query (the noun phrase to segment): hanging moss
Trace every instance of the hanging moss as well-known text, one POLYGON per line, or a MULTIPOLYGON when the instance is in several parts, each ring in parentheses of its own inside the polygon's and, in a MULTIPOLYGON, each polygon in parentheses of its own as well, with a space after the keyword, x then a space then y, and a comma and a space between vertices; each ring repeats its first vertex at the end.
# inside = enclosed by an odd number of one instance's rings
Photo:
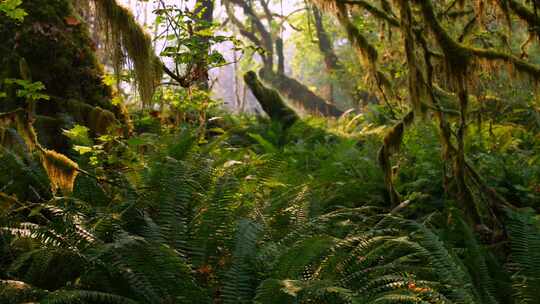
POLYGON ((345 30, 352 46, 356 51, 360 60, 365 67, 367 67, 371 76, 374 81, 376 88, 379 92, 382 98, 388 105, 387 95, 393 91, 391 83, 386 75, 378 69, 378 54, 377 50, 359 30, 350 19, 347 3, 335 0, 314 0, 313 2, 320 8, 333 14, 345 30))
MULTIPOLYGON (((0 129, 4 129, 4 133, 8 127, 14 127, 17 131, 24 141, 24 143, 30 151, 35 151, 37 144, 37 137, 35 132, 31 124, 28 120, 27 114, 24 110, 19 108, 11 112, 4 113, 0 113, 0 129)), ((2 138, 3 138, 5 134, 2 134, 2 138)))
POLYGON ((102 24, 107 38, 109 53, 113 60, 113 64, 118 74, 119 74, 124 63, 123 51, 126 53, 133 66, 136 77, 136 82, 142 101, 146 104, 150 103, 156 87, 161 79, 162 73, 161 64, 160 60, 156 56, 152 47, 151 39, 137 22, 132 14, 128 9, 121 6, 114 0, 93 0, 98 15, 98 19, 102 24), (123 52, 118 51, 119 46, 122 48, 123 52))
POLYGON ((452 38, 442 26, 437 19, 432 3, 428 0, 416 1, 420 3, 424 19, 431 29, 434 34, 439 45, 444 53, 447 64, 447 72, 454 76, 458 77, 465 73, 472 57, 471 51, 462 45, 452 39, 452 38))
POLYGON ((72 192, 74 182, 78 172, 78 165, 64 155, 55 151, 43 148, 38 141, 35 131, 25 111, 21 109, 18 109, 8 113, 0 113, 0 143, 4 143, 4 138, 7 128, 15 128, 19 136, 23 137, 24 144, 31 152, 35 151, 39 152, 41 162, 47 173, 53 193, 60 189, 65 195, 72 192))
POLYGON ((426 89, 423 75, 419 67, 419 63, 417 59, 415 45, 415 36, 413 30, 413 20, 412 11, 409 2, 401 0, 399 1, 400 9, 401 30, 403 34, 405 47, 405 52, 407 60, 408 72, 408 81, 409 97, 410 103, 414 111, 418 114, 423 114, 426 110, 421 101, 421 100, 427 96, 427 87, 426 89))
POLYGON ((390 201, 392 206, 397 206, 400 202, 400 197, 393 184, 393 175, 391 163, 391 156, 399 151, 405 130, 405 128, 414 122, 414 111, 411 111, 398 123, 388 131, 383 140, 383 145, 379 151, 378 160, 380 165, 384 172, 385 184, 388 190, 390 201))
MULTIPOLYGON (((490 61, 500 61, 511 64, 516 70, 525 74, 536 80, 540 78, 540 66, 528 62, 510 54, 494 50, 469 47, 455 41, 442 26, 437 19, 435 15, 433 6, 431 0, 415 0, 420 4, 424 18, 434 34, 438 43, 444 54, 447 65, 447 70, 451 77, 456 78, 460 78, 468 72, 467 68, 472 68, 475 61, 483 60, 490 61)), ((531 22, 539 21, 532 20, 531 22)))
POLYGON ((488 61, 501 61, 505 63, 508 63, 516 69, 517 71, 529 76, 535 80, 540 80, 540 66, 535 64, 530 63, 515 56, 505 53, 499 51, 483 49, 475 48, 469 48, 470 52, 475 56, 488 61))
POLYGON ((345 29, 349 37, 350 42, 356 49, 360 51, 361 56, 366 65, 374 64, 377 60, 378 55, 376 49, 369 42, 365 36, 361 34, 354 24, 350 21, 346 4, 342 2, 334 0, 312 0, 320 9, 332 13, 338 20, 345 29))
POLYGON ((60 189, 64 195, 72 192, 74 183, 78 173, 78 165, 64 155, 51 150, 43 149, 41 156, 43 166, 45 169, 50 180, 53 193, 60 189))
POLYGON ((391 6, 388 2, 384 1, 387 4, 383 4, 384 9, 380 9, 367 1, 361 0, 356 0, 355 3, 355 7, 363 8, 365 10, 375 17, 381 20, 388 22, 392 26, 397 27, 401 26, 399 20, 393 16, 393 14, 391 10, 391 6))
POLYGON ((334 13, 338 10, 337 5, 338 1, 332 0, 312 0, 312 2, 316 5, 322 10, 329 12, 334 13))
POLYGON ((16 122, 17 131, 24 141, 31 152, 35 150, 38 146, 38 142, 36 133, 27 116, 25 112, 19 112, 22 114, 17 115, 16 122))
MULTIPOLYGON (((20 62, 23 57, 31 74, 31 81, 40 81, 46 86, 44 93, 50 96, 50 100, 36 103, 36 113, 38 120, 35 126, 39 138, 52 140, 42 140, 43 146, 59 151, 67 151, 69 147, 67 140, 62 135, 62 130, 71 128, 75 123, 86 125, 93 108, 98 107, 111 113, 125 126, 129 122, 122 107, 111 104, 112 90, 102 80, 104 73, 94 54, 95 43, 90 39, 88 29, 83 22, 72 22, 78 18, 69 0, 34 0, 23 2, 22 8, 29 14, 20 25, 7 18, 0 18, 0 79, 1 84, 5 78, 21 78, 20 62), (80 107, 66 106, 72 99, 80 102, 80 107)), ((25 100, 16 97, 16 94, 8 92, 10 97, 0 102, 0 112, 8 112, 20 107, 24 107, 25 100)))

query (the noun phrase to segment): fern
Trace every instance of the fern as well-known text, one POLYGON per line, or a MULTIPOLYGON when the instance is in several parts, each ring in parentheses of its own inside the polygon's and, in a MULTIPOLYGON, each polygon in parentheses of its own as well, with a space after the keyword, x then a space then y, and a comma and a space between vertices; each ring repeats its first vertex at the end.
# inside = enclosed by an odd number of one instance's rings
POLYGON ((250 303, 254 296, 255 290, 256 274, 253 268, 256 250, 256 243, 262 230, 261 225, 247 219, 243 219, 238 222, 236 230, 236 234, 234 242, 235 244, 230 269, 224 274, 223 300, 225 304, 244 303, 250 303))
POLYGON ((67 304, 90 303, 117 304, 135 304, 140 303, 135 301, 128 298, 111 294, 101 292, 81 290, 62 290, 50 293, 42 299, 41 298, 40 303, 45 304, 67 304))
POLYGON ((496 290, 495 284, 493 280, 491 272, 488 265, 487 256, 489 254, 478 242, 471 229, 465 222, 461 216, 456 215, 460 229, 458 231, 462 232, 467 254, 465 262, 469 261, 469 273, 470 273, 475 285, 475 289, 478 294, 478 297, 482 303, 491 304, 496 304, 500 302, 495 298, 496 290))
POLYGON ((520 303, 538 303, 540 300, 540 289, 537 287, 540 286, 540 223, 537 217, 529 211, 515 211, 507 210, 507 225, 510 237, 511 247, 511 262, 509 266, 513 271, 512 277, 513 285, 516 295, 520 303))

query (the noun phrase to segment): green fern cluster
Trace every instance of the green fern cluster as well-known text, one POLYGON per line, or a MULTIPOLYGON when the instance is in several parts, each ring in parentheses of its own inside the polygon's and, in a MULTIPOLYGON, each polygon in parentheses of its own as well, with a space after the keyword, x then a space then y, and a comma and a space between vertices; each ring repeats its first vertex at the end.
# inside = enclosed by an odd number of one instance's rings
POLYGON ((464 220, 459 210, 447 209, 432 213, 417 212, 415 197, 394 210, 387 210, 382 174, 375 165, 376 151, 373 138, 365 137, 361 146, 354 140, 317 132, 308 137, 303 135, 307 126, 293 126, 288 132, 290 143, 283 145, 264 132, 258 137, 250 136, 257 125, 202 143, 194 132, 186 131, 179 136, 161 135, 146 152, 138 154, 137 165, 122 172, 100 167, 78 178, 71 197, 55 197, 50 194, 43 172, 30 161, 5 150, 0 166, 12 169, 10 177, 21 176, 37 191, 35 195, 20 195, 20 184, 7 183, 0 198, 0 303, 138 303, 143 304, 196 303, 253 304, 302 303, 339 304, 346 303, 536 303, 540 298, 537 287, 540 280, 540 225, 534 211, 508 210, 502 219, 509 241, 496 243, 482 239, 477 230, 464 220))

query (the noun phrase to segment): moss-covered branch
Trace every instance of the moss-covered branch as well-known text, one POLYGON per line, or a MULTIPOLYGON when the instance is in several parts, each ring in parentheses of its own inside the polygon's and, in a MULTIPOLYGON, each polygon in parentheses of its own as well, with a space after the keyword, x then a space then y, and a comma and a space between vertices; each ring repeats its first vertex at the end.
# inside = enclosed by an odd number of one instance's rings
MULTIPOLYGON (((356 51, 360 60, 364 66, 368 68, 373 79, 375 80, 376 86, 383 98, 387 103, 389 105, 385 91, 385 88, 391 91, 391 84, 385 74, 379 70, 377 66, 378 60, 378 54, 377 50, 353 23, 350 17, 346 2, 335 0, 312 0, 313 3, 322 10, 328 11, 334 15, 345 30, 351 44, 356 51)), ((394 110, 390 107, 390 108, 393 115, 394 110)))
POLYGON ((450 68, 456 70, 470 68, 472 60, 481 59, 492 61, 501 61, 509 63, 519 71, 524 73, 536 79, 540 79, 540 66, 528 62, 510 54, 494 50, 470 47, 464 45, 454 40, 442 26, 435 15, 434 8, 430 0, 415 0, 421 7, 424 18, 430 27, 436 39, 444 54, 450 68))
POLYGON ((370 62, 374 64, 376 63, 378 55, 377 51, 374 46, 370 44, 367 38, 358 30, 349 17, 349 15, 346 3, 338 0, 311 0, 319 9, 332 13, 335 16, 346 31, 349 39, 354 48, 360 52, 363 61, 367 64, 370 62))
MULTIPOLYGON (((305 110, 310 113, 334 117, 340 116, 343 112, 314 93, 298 81, 285 75, 285 61, 283 41, 277 37, 273 37, 271 29, 267 29, 261 20, 257 16, 255 9, 245 1, 235 0, 227 0, 224 2, 230 22, 240 29, 241 34, 249 40, 265 51, 262 55, 264 66, 260 75, 263 80, 269 84, 297 107, 305 110), (233 5, 240 7, 249 18, 253 25, 253 30, 251 30, 236 17, 233 9, 233 5), (274 60, 274 55, 277 55, 277 73, 274 60)), ((264 11, 264 15, 268 22, 272 23, 272 17, 267 6, 267 2, 261 2, 264 11)))
POLYGON ((504 1, 497 1, 503 10, 503 11, 507 11, 508 7, 514 11, 517 16, 528 24, 531 29, 534 29, 538 36, 540 25, 540 17, 533 11, 529 9, 520 2, 515 0, 506 0, 504 1))
POLYGON ((517 71, 521 72, 530 76, 534 79, 540 79, 540 66, 535 64, 530 63, 514 55, 494 50, 485 49, 477 48, 467 48, 471 53, 478 58, 494 61, 501 61, 510 64, 515 67, 517 71))
POLYGON ((36 133, 32 124, 33 122, 28 118, 29 114, 27 110, 19 108, 13 111, 5 113, 0 113, 0 129, 10 127, 16 129, 18 134, 22 137, 27 148, 32 152, 37 151, 41 159, 41 162, 49 178, 51 185, 51 190, 54 192, 59 189, 65 194, 71 193, 79 169, 78 165, 64 155, 53 150, 43 148, 38 141, 36 133))
POLYGON ((265 87, 258 78, 256 72, 250 71, 244 75, 244 80, 264 110, 272 120, 278 121, 283 124, 284 128, 288 128, 294 124, 299 118, 295 112, 287 106, 277 91, 265 87))
POLYGON ((375 17, 381 20, 388 22, 391 26, 398 27, 400 26, 399 20, 394 16, 393 16, 391 12, 387 12, 375 6, 367 1, 361 0, 354 0, 350 1, 341 1, 345 3, 365 10, 375 17))
POLYGON ((124 64, 122 53, 117 50, 118 46, 121 46, 133 65, 136 77, 137 84, 141 99, 145 103, 149 103, 151 100, 156 87, 161 79, 162 73, 162 65, 160 60, 155 54, 151 43, 151 39, 137 22, 132 14, 128 9, 121 6, 114 0, 93 0, 95 5, 98 18, 102 23, 108 38, 109 52, 112 56, 115 67, 118 73, 124 64))
POLYGON ((298 81, 283 74, 279 74, 263 68, 259 74, 262 79, 278 91, 292 103, 297 107, 310 113, 331 117, 338 117, 344 113, 333 105, 327 102, 322 98, 311 91, 304 85, 298 81))
POLYGON ((406 115, 395 125, 391 128, 384 138, 382 147, 379 151, 378 158, 379 164, 383 170, 385 182, 389 195, 390 202, 392 207, 396 207, 400 202, 400 197, 394 186, 391 160, 391 156, 399 151, 406 127, 410 125, 414 120, 415 116, 413 110, 406 115))

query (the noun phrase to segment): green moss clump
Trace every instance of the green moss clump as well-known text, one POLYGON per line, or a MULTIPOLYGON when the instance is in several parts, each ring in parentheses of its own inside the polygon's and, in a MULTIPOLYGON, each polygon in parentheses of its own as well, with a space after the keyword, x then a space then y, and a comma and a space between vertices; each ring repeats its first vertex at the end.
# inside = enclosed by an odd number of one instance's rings
POLYGON ((246 83, 249 87, 261 105, 265 112, 269 115, 271 119, 282 122, 285 128, 289 128, 291 126, 299 119, 297 114, 287 106, 277 91, 265 87, 259 80, 255 72, 251 71, 245 74, 244 79, 246 83))

